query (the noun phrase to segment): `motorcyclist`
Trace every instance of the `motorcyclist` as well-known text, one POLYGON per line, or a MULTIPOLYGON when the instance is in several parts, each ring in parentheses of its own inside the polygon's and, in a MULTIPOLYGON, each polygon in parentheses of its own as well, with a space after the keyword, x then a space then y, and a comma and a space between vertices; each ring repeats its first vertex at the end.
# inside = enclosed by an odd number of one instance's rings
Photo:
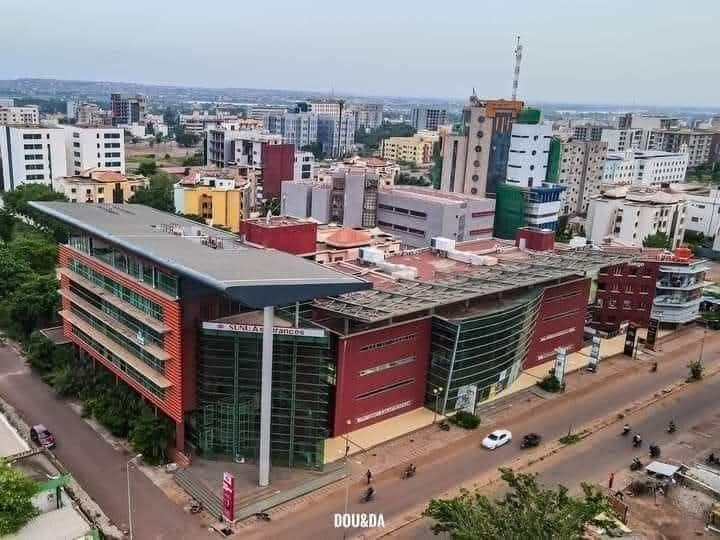
POLYGON ((631 428, 629 424, 625 423, 623 427, 623 431, 622 433, 623 435, 627 435, 630 432, 631 428))
POLYGON ((373 498, 375 490, 374 489, 371 485, 370 487, 368 487, 365 493, 365 499, 366 501, 370 501, 373 498))
POLYGON ((671 433, 675 432, 676 430, 676 425, 673 420, 670 420, 669 424, 668 425, 668 432, 671 433))
POLYGON ((642 439, 639 433, 636 433, 633 437, 633 443, 636 447, 641 445, 642 441, 642 439))

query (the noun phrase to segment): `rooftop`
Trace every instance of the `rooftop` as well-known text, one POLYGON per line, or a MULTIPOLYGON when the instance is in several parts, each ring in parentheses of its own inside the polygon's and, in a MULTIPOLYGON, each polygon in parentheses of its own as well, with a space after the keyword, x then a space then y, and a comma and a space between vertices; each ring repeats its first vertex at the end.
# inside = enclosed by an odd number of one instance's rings
POLYGON ((408 186, 395 186, 393 187, 383 188, 382 192, 387 194, 394 195, 408 196, 414 198, 424 200, 432 199, 439 203, 451 205, 466 203, 469 201, 485 201, 489 200, 483 197, 457 193, 443 192, 430 187, 408 186))
MULTIPOLYGON (((395 264, 404 264, 418 268, 418 280, 398 278, 390 282, 380 278, 372 280, 376 289, 348 294, 333 298, 316 299, 315 305, 323 310, 366 323, 372 323, 450 304, 511 291, 573 277, 580 277, 604 267, 632 261, 633 256, 606 253, 600 250, 583 249, 548 252, 531 252, 515 250, 497 264, 490 266, 475 266, 444 258, 425 251, 417 255, 395 257, 388 260, 395 264), (432 266, 432 276, 422 267, 428 265, 432 266), (420 262, 416 266, 412 261, 413 256, 419 258, 420 262)), ((337 267, 354 275, 363 275, 363 279, 371 279, 369 274, 364 275, 360 266, 344 264, 337 267)))
POLYGON ((625 160, 627 155, 631 153, 634 159, 650 159, 668 157, 679 157, 686 156, 686 154, 679 152, 669 152, 653 150, 629 150, 626 152, 608 152, 607 159, 612 160, 625 160))
POLYGON ((240 237, 181 217, 140 205, 81 204, 57 202, 35 202, 30 205, 70 226, 87 232, 154 262, 179 274, 196 280, 224 293, 246 306, 261 307, 308 300, 318 297, 336 295, 370 288, 369 283, 295 256, 269 249, 257 249, 242 242, 240 237))

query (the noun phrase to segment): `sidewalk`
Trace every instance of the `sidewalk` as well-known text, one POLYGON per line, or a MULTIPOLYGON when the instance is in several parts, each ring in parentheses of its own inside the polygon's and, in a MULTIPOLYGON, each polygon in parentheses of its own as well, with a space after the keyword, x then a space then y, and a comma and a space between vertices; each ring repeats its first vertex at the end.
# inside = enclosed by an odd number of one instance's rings
MULTIPOLYGON (((423 440, 426 445, 430 443, 419 431, 432 425, 435 416, 432 410, 422 407, 352 432, 347 436, 347 442, 350 448, 349 456, 354 456, 383 444, 383 453, 388 449, 388 444, 393 447, 392 441, 405 436, 411 436, 415 439, 414 446, 423 446, 419 441, 423 440)), ((546 376, 554 364, 554 359, 523 371, 515 382, 504 391, 479 404, 483 408, 498 400, 504 400, 514 395, 535 387, 537 382, 546 376)), ((613 338, 601 340, 600 351, 601 362, 622 353, 626 335, 620 335, 613 338)), ((576 352, 568 355, 566 363, 566 374, 574 373, 588 365, 592 346, 587 346, 576 352)), ((325 464, 344 458, 346 441, 344 436, 325 440, 325 464)), ((454 430, 441 437, 445 444, 453 439, 453 434, 461 430, 454 430)), ((674 332, 664 330, 659 333, 660 339, 667 340, 674 332)), ((641 328, 638 332, 639 337, 645 337, 646 330, 641 328)), ((413 458, 414 452, 409 452, 408 459, 413 458)))

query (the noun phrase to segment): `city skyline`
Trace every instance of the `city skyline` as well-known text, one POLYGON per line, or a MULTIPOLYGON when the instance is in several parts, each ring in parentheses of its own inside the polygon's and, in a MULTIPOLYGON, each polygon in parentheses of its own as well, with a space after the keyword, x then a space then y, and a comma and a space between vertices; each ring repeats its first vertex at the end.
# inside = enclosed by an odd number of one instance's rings
POLYGON ((48 5, 41 16, 34 14, 33 40, 28 42, 24 27, 13 22, 27 17, 30 7, 11 1, 1 26, 0 50, 13 51, 5 55, 0 78, 11 79, 29 77, 103 81, 137 81, 146 84, 216 88, 300 89, 310 92, 462 100, 475 89, 480 96, 507 97, 511 95, 514 40, 519 33, 525 46, 518 97, 531 102, 719 106, 713 90, 720 81, 711 56, 718 44, 711 25, 720 7, 706 0, 687 13, 674 10, 672 19, 665 16, 673 5, 667 0, 655 3, 653 12, 618 1, 538 6, 526 0, 517 0, 511 19, 504 8, 455 2, 442 12, 423 1, 413 4, 412 15, 402 7, 371 2, 364 10, 343 12, 324 0, 314 3, 312 10, 278 8, 272 13, 257 5, 239 7, 224 3, 219 32, 212 24, 198 24, 197 6, 178 1, 171 12, 163 2, 146 6, 132 0, 121 8, 81 1, 73 16, 85 36, 79 41, 55 22, 65 15, 60 5, 48 5), (699 39, 687 40, 687 28, 699 39), (226 22, 239 19, 237 28, 226 22), (96 24, 111 19, 113 24, 96 24))

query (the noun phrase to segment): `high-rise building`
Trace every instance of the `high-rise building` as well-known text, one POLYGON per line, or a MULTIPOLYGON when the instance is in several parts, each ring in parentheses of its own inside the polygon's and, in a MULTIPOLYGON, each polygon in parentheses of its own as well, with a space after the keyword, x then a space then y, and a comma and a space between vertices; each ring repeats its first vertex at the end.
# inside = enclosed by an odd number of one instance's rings
POLYGON ((0 191, 9 191, 28 183, 38 183, 53 186, 53 181, 67 174, 65 142, 63 128, 11 126, 0 126, 0 191))
POLYGON ((355 126, 356 130, 359 129, 369 130, 377 128, 381 126, 383 122, 383 104, 361 103, 353 103, 348 105, 350 111, 354 114, 355 120, 355 126))
POLYGON ((463 123, 458 132, 443 137, 442 156, 441 189, 445 191, 477 195, 494 194, 497 185, 505 180, 513 125, 523 107, 523 102, 503 100, 481 100, 473 96, 464 108, 463 123))
POLYGON ((554 140, 551 146, 551 155, 553 151, 553 147, 557 147, 557 156, 556 165, 549 164, 548 180, 556 182, 566 188, 561 195, 561 202, 560 215, 586 214, 590 198, 600 193, 600 187, 603 181, 607 149, 607 142, 597 142, 573 140, 566 141, 554 140))
POLYGON ((422 107, 414 107, 411 112, 411 123, 416 131, 427 130, 431 130, 436 131, 439 126, 447 124, 448 120, 447 110, 442 108, 422 107))
POLYGON ((39 125, 40 119, 39 108, 35 105, 30 105, 26 106, 14 106, 0 107, 0 125, 14 125, 35 126, 39 125))
POLYGON ((297 149, 316 143, 318 140, 318 115, 314 113, 304 113, 306 112, 294 113, 285 111, 278 114, 269 114, 264 116, 263 121, 267 130, 271 133, 281 135, 285 144, 294 144, 297 149))
POLYGON ((77 105, 75 112, 76 114, 76 125, 81 126, 99 126, 108 124, 107 111, 102 111, 98 105, 91 103, 82 103, 77 105))
POLYGON ((143 95, 127 96, 117 93, 111 93, 111 112, 113 125, 121 125, 144 124, 146 111, 146 99, 143 95))
POLYGON ((708 162, 710 159, 713 138, 718 132, 713 130, 704 130, 694 129, 676 128, 674 129, 663 129, 651 130, 649 137, 648 149, 674 153, 686 152, 688 155, 688 167, 692 168, 708 162))
POLYGON ((351 112, 345 111, 339 116, 328 114, 318 114, 318 141, 322 146, 322 151, 327 155, 334 158, 341 157, 352 151, 355 139, 355 129, 354 116, 351 112))
POLYGON ((304 151, 297 151, 296 149, 294 156, 294 171, 293 180, 296 181, 311 180, 317 175, 317 163, 314 155, 312 152, 304 151))
POLYGON ((612 129, 607 128, 602 130, 602 134, 600 140, 607 143, 609 152, 623 152, 630 149, 639 150, 643 150, 643 141, 646 133, 644 129, 636 128, 612 129))
POLYGON ((522 110, 516 122, 512 125, 511 138, 507 166, 506 180, 509 184, 521 187, 531 187, 540 185, 546 181, 548 161, 552 136, 552 124, 542 122, 542 114, 540 110, 527 108, 522 110))
POLYGON ((607 126, 597 124, 585 123, 587 124, 577 125, 573 126, 574 138, 575 140, 584 141, 600 141, 601 139, 603 129, 607 129, 607 126))
POLYGON ((125 174, 125 154, 123 130, 119 128, 87 127, 69 125, 64 127, 64 131, 67 167, 67 176, 78 175, 90 169, 101 169, 125 174))

